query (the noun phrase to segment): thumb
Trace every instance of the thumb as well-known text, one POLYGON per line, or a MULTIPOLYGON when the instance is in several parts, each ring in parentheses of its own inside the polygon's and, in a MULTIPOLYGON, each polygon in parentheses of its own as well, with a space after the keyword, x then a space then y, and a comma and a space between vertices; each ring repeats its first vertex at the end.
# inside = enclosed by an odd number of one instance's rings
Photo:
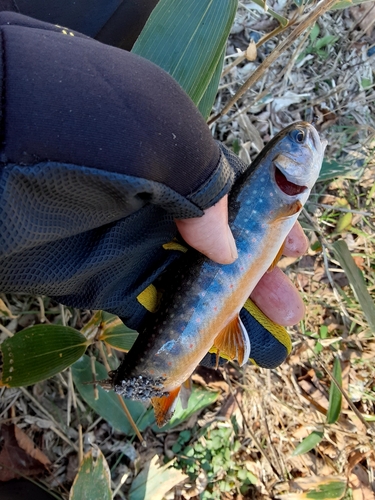
POLYGON ((181 235, 188 244, 214 261, 223 264, 228 264, 234 262, 238 256, 234 239, 228 224, 228 196, 226 195, 215 205, 207 209, 202 217, 196 218, 177 220, 175 221, 178 229, 181 235))

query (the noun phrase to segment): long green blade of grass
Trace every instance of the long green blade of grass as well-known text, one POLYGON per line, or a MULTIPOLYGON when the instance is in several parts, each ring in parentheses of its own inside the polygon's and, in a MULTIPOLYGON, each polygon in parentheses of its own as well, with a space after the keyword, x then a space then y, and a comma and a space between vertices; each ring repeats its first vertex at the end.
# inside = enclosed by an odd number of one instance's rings
POLYGON ((324 436, 324 435, 323 431, 314 431, 301 441, 301 442, 295 449, 292 454, 293 456, 297 456, 308 452, 311 450, 320 443, 324 436))
MULTIPOLYGON (((342 402, 342 396, 341 392, 333 381, 331 381, 329 397, 329 405, 327 415, 327 423, 331 424, 335 423, 338 419, 340 415, 342 402)), ((332 375, 340 386, 342 386, 342 374, 340 361, 337 356, 334 362, 333 371, 332 375)))
POLYGON ((150 60, 168 72, 184 88, 196 105, 201 100, 217 68, 231 28, 237 8, 238 0, 160 0, 146 24, 133 48, 133 52, 150 60))
POLYGON ((332 246, 336 257, 347 276, 350 284, 360 304, 369 326, 374 333, 375 331, 375 305, 366 287, 366 284, 362 273, 355 263, 346 243, 342 240, 335 241, 332 246))

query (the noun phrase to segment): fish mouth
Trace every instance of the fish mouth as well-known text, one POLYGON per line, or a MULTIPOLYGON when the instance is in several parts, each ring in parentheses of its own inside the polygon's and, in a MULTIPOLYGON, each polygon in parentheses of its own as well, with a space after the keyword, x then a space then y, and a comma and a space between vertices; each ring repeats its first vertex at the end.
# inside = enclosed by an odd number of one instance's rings
POLYGON ((284 174, 282 173, 280 169, 275 166, 275 180, 277 185, 282 192, 289 196, 295 196, 302 193, 307 190, 308 187, 295 184, 288 180, 284 174))

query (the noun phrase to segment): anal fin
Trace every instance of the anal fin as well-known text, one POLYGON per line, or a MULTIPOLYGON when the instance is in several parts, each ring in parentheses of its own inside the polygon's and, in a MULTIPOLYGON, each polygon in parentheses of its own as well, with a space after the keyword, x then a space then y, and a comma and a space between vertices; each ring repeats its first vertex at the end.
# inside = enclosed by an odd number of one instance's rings
POLYGON ((250 345, 250 341, 248 333, 239 316, 237 316, 223 329, 215 339, 213 346, 210 352, 216 352, 218 356, 231 360, 237 359, 241 367, 249 360, 251 346, 250 345))
POLYGON ((170 391, 168 395, 160 397, 151 398, 151 402, 154 409, 155 417, 157 425, 161 427, 168 423, 172 416, 174 412, 180 391, 180 387, 178 387, 170 391))

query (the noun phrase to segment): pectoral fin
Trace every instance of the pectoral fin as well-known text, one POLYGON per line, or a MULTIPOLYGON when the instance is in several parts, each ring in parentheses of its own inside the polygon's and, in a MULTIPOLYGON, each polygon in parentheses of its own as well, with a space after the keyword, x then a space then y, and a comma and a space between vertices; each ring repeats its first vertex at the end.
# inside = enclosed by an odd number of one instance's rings
POLYGON ((249 336, 239 316, 238 316, 228 324, 219 334, 215 339, 214 344, 210 352, 216 352, 218 356, 231 360, 237 359, 240 365, 243 366, 248 361, 250 354, 250 343, 249 336))
POLYGON ((285 240, 284 242, 281 246, 277 254, 269 268, 267 272, 269 272, 273 270, 276 266, 280 259, 283 253, 285 245, 285 240))
POLYGON ((150 400, 154 409, 155 417, 157 425, 161 427, 168 423, 172 416, 174 412, 180 391, 180 387, 176 387, 178 388, 171 390, 167 396, 159 397, 155 397, 150 400))

